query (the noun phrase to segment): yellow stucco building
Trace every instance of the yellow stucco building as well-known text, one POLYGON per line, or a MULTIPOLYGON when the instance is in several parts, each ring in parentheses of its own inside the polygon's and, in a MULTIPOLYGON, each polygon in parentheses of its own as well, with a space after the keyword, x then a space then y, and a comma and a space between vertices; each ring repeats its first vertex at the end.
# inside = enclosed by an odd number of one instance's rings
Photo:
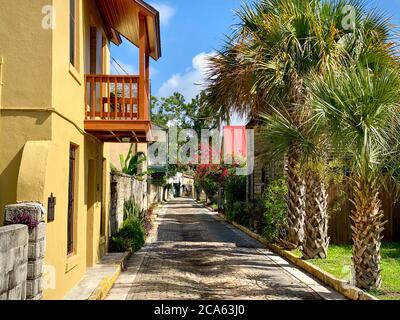
POLYGON ((87 268, 92 266, 107 252, 108 238, 109 174, 110 163, 107 143, 136 142, 146 143, 150 138, 149 93, 149 56, 156 60, 161 56, 158 12, 141 0, 1 0, 0 8, 0 226, 3 222, 4 206, 21 201, 39 201, 47 208, 50 198, 56 198, 54 217, 47 220, 45 264, 56 271, 55 286, 44 290, 44 299, 62 299, 67 292, 82 279, 87 268), (139 47, 139 76, 110 76, 110 43, 121 44, 121 35, 139 47))

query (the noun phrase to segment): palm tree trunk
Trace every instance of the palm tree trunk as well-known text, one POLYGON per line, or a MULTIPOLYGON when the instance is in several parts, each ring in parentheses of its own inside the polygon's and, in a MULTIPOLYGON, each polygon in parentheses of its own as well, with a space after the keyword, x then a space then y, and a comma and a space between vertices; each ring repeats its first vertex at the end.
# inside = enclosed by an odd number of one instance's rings
POLYGON ((306 179, 306 204, 304 230, 304 239, 302 248, 303 258, 307 260, 317 258, 326 259, 330 240, 328 234, 328 213, 327 209, 328 205, 328 195, 325 184, 318 173, 308 169, 306 179))
POLYGON ((365 178, 361 177, 355 181, 354 190, 354 202, 355 208, 352 212, 352 219, 353 223, 352 227, 353 249, 353 263, 355 271, 355 275, 356 285, 360 288, 369 290, 380 288, 382 282, 381 275, 381 256, 380 252, 383 228, 385 222, 381 222, 384 216, 381 207, 381 202, 379 199, 379 191, 375 183, 365 178))
POLYGON ((301 244, 303 240, 303 230, 305 207, 305 188, 304 179, 298 171, 298 163, 296 155, 290 154, 287 158, 286 169, 288 180, 288 205, 287 228, 287 235, 286 239, 282 241, 282 243, 286 249, 291 250, 298 248, 301 244))

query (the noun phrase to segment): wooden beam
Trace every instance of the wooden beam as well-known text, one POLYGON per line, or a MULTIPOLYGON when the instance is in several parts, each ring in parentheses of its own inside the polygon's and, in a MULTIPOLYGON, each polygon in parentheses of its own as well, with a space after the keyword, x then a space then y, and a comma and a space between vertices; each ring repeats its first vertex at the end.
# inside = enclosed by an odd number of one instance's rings
POLYGON ((112 134, 117 140, 117 141, 121 143, 122 142, 118 136, 113 133, 113 131, 110 131, 112 134))
POLYGON ((148 117, 146 109, 146 84, 145 86, 146 80, 146 55, 148 55, 147 45, 147 41, 146 19, 141 13, 139 16, 139 107, 138 105, 139 113, 139 120, 148 120, 148 117))
POLYGON ((136 139, 137 143, 139 143, 139 141, 138 137, 134 131, 131 132, 134 138, 136 139))
MULTIPOLYGON (((104 138, 111 138, 116 136, 121 137, 132 137, 132 135, 122 134, 115 132, 114 131, 114 135, 112 134, 101 133, 91 132, 91 134, 97 137, 104 138)), ((134 137, 136 141, 137 140, 140 138, 146 138, 146 135, 144 134, 142 135, 136 135, 138 136, 134 137)))
POLYGON ((145 104, 146 120, 150 119, 150 96, 149 98, 150 92, 150 65, 149 56, 147 52, 145 54, 145 104))
POLYGON ((150 131, 151 126, 149 121, 136 121, 110 120, 84 120, 84 127, 86 131, 99 132, 111 131, 118 132, 129 132, 133 131, 137 133, 150 131))

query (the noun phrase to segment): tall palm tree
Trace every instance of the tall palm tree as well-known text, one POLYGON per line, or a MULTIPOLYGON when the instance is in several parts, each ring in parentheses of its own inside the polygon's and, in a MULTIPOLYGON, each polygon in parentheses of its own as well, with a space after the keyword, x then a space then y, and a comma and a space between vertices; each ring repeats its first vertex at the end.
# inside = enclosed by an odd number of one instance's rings
MULTIPOLYGON (((267 114, 272 112, 272 106, 283 107, 291 125, 300 132, 309 118, 308 113, 301 111, 310 97, 304 81, 312 74, 323 74, 328 71, 337 69, 340 65, 349 65, 360 57, 367 57, 369 51, 381 51, 386 54, 391 48, 383 46, 383 40, 387 38, 388 25, 386 20, 366 11, 363 1, 282 0, 260 0, 251 6, 245 5, 237 14, 240 20, 235 32, 228 40, 224 49, 211 59, 208 96, 214 105, 224 105, 241 114, 253 117, 261 113, 267 114), (355 29, 347 30, 342 26, 344 6, 352 4, 356 14, 355 29)), ((286 170, 288 178, 288 236, 285 247, 292 249, 299 246, 303 239, 303 224, 307 203, 313 222, 307 217, 308 231, 320 220, 326 226, 326 219, 315 218, 315 214, 326 217, 326 202, 325 187, 318 176, 318 171, 309 172, 307 186, 313 196, 306 201, 306 189, 305 176, 300 171, 301 151, 296 147, 297 143, 294 139, 288 144, 286 152, 286 170)), ((319 232, 313 232, 314 244, 319 232)), ((321 250, 310 250, 321 256, 321 250)))
POLYGON ((381 284, 380 267, 380 249, 384 222, 379 197, 380 184, 384 175, 388 175, 388 168, 393 165, 395 159, 398 163, 396 147, 400 132, 400 103, 398 98, 400 93, 400 69, 389 64, 381 64, 367 65, 360 63, 352 68, 345 68, 339 72, 330 72, 325 76, 309 84, 313 94, 313 106, 321 125, 325 127, 337 147, 352 164, 351 172, 354 194, 354 209, 352 213, 353 262, 357 286, 366 289, 372 289, 379 288, 381 284))
POLYGON ((261 114, 260 117, 265 124, 260 127, 259 135, 270 142, 268 151, 272 159, 280 159, 285 154, 292 152, 292 148, 302 156, 299 159, 300 167, 296 169, 300 176, 304 176, 306 193, 305 202, 304 229, 304 237, 301 248, 305 259, 322 258, 326 258, 329 244, 328 227, 328 213, 327 209, 328 203, 327 181, 329 176, 326 171, 328 169, 325 163, 326 150, 330 147, 321 127, 313 125, 313 118, 308 115, 308 107, 298 111, 300 113, 306 113, 310 119, 306 121, 300 126, 295 126, 291 120, 290 114, 283 107, 281 111, 272 106, 272 112, 268 114, 261 114))

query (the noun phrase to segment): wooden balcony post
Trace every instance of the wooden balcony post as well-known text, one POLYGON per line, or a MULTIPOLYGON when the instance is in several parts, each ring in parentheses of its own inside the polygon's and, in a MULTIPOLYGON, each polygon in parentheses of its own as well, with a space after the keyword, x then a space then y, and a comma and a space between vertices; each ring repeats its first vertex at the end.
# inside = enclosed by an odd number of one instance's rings
POLYGON ((145 106, 146 116, 146 120, 150 119, 150 74, 150 65, 149 56, 147 52, 145 54, 145 106))
POLYGON ((139 79, 139 90, 138 115, 140 120, 148 120, 149 117, 148 112, 148 107, 146 101, 148 100, 146 92, 146 73, 146 69, 150 69, 148 68, 149 63, 146 63, 146 55, 148 58, 147 41, 146 19, 143 15, 139 15, 139 72, 140 70, 139 79))

